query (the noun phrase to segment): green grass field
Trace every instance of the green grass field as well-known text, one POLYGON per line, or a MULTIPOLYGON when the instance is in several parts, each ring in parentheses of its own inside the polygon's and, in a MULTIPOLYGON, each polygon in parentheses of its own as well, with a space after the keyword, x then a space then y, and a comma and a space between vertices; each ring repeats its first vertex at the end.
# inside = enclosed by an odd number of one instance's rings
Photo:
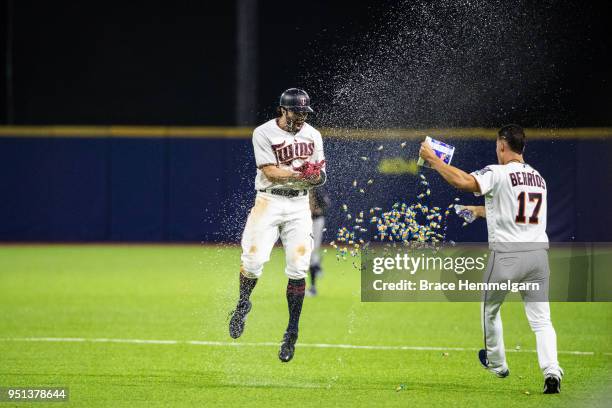
POLYGON ((239 256, 238 248, 177 246, 1 246, 0 259, 0 386, 69 386, 70 405, 79 406, 382 406, 586 406, 607 406, 612 378, 612 303, 557 303, 552 305, 553 321, 558 335, 559 351, 592 352, 588 354, 560 353, 559 359, 566 372, 561 395, 541 395, 542 380, 534 350, 536 344, 520 303, 507 303, 502 310, 507 349, 521 349, 507 354, 512 376, 499 380, 480 368, 474 349, 482 344, 478 303, 360 303, 359 275, 349 262, 336 262, 331 255, 324 262, 325 275, 320 283, 320 297, 305 299, 301 323, 300 338, 294 360, 285 365, 277 359, 278 346, 287 322, 283 253, 277 248, 252 296, 253 306, 244 335, 237 342, 229 338, 226 319, 237 297, 239 256), (375 349, 326 347, 320 345, 423 346, 424 350, 375 349), (94 339, 174 340, 164 344, 155 343, 103 341, 94 339))

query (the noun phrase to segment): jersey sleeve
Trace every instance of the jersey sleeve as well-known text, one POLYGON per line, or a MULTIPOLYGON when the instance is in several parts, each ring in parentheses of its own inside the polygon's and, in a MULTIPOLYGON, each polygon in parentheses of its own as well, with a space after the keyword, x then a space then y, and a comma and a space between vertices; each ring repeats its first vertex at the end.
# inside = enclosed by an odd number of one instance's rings
MULTIPOLYGON (((311 162, 320 162, 325 160, 323 145, 321 134, 316 130, 313 138, 314 140, 314 151, 310 159, 311 162)), ((324 162, 321 168, 321 176, 319 182, 314 185, 316 186, 320 186, 326 183, 327 179, 326 169, 326 165, 324 162)))
POLYGON ((254 150, 254 154, 257 168, 265 165, 270 164, 276 165, 277 161, 270 143, 268 139, 264 133, 256 129, 253 133, 253 138, 252 138, 254 150))
POLYGON ((476 180, 480 188, 480 192, 474 192, 474 196, 482 196, 490 194, 493 194, 497 186, 499 178, 498 172, 494 166, 487 166, 480 170, 470 173, 476 180))
MULTIPOLYGON (((325 158, 322 139, 321 134, 317 132, 314 138, 314 152, 311 160, 314 162, 319 162, 323 160, 325 160, 325 158)), ((325 163, 322 168, 322 170, 325 170, 325 163)))

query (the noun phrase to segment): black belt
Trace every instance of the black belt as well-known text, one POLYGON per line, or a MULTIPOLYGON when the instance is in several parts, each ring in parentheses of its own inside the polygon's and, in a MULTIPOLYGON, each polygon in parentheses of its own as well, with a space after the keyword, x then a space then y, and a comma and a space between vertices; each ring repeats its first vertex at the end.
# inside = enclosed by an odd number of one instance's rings
POLYGON ((296 197, 304 195, 307 195, 308 191, 309 190, 298 190, 278 189, 261 189, 260 192, 264 192, 276 195, 284 196, 289 197, 296 197))

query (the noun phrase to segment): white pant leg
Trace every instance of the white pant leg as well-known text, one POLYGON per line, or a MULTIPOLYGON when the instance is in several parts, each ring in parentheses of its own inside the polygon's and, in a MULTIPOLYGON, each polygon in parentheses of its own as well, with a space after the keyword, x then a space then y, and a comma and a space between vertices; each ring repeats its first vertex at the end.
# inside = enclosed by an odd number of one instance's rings
POLYGON ((325 217, 320 216, 313 219, 313 248, 310 261, 310 266, 320 265, 321 259, 320 249, 322 241, 323 235, 323 231, 325 223, 325 217))
MULTIPOLYGON (((489 364, 489 367, 501 371, 508 369, 507 365, 503 335, 503 328, 500 309, 505 299, 507 291, 485 291, 483 295, 483 301, 481 304, 481 322, 489 364)), ((503 281, 508 275, 512 275, 516 264, 516 259, 510 259, 501 264, 499 259, 505 256, 491 251, 487 267, 487 271, 484 277, 484 281, 488 283, 503 281)))
POLYGON ((561 377, 563 372, 559 366, 557 354, 557 344, 556 333, 551 321, 550 314, 550 306, 547 300, 550 275, 548 259, 548 251, 544 250, 532 251, 524 254, 522 258, 525 263, 525 268, 527 272, 524 278, 524 282, 531 282, 540 284, 543 289, 537 293, 533 294, 528 293, 523 295, 525 312, 531 328, 536 337, 536 346, 539 365, 544 375, 553 374, 561 377))
POLYGON ((287 199, 284 205, 284 221, 281 225, 280 232, 280 236, 285 250, 286 264, 285 273, 289 279, 302 279, 306 277, 309 267, 313 244, 312 233, 312 221, 309 201, 308 196, 296 197, 298 198, 287 199))
POLYGON ((562 372, 557 359, 557 344, 556 333, 550 319, 550 307, 548 302, 524 302, 526 315, 532 330, 535 333, 536 339, 538 359, 539 365, 544 375, 553 374, 561 376, 562 372))
POLYGON ((500 309, 502 302, 488 302, 486 303, 481 303, 481 322, 485 339, 487 353, 487 357, 489 361, 489 367, 502 370, 507 369, 507 365, 503 335, 503 328, 500 309))
POLYGON ((241 260, 241 272, 247 277, 252 279, 260 277, 263 271, 263 265, 269 260, 271 251, 279 236, 279 229, 280 217, 282 214, 282 201, 268 194, 264 194, 258 193, 254 206, 251 210, 244 229, 241 242, 242 251, 241 260))

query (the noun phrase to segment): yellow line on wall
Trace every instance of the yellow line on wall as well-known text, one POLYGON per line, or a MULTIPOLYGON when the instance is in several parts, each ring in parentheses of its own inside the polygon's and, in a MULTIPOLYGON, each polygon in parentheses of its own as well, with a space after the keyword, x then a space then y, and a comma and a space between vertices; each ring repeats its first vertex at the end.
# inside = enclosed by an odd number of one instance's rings
MULTIPOLYGON (((253 127, 182 127, 138 126, 84 126, 54 125, 52 126, 0 126, 0 137, 9 138, 161 138, 244 139, 251 138, 253 127)), ((497 133, 497 129, 491 128, 442 128, 420 129, 362 129, 340 128, 322 128, 321 132, 325 138, 352 139, 393 139, 416 140, 422 139, 427 135, 444 139, 460 138, 493 139, 497 133)), ((596 139, 612 137, 612 128, 593 127, 589 128, 526 128, 527 139, 596 139)))
POLYGON ((100 137, 105 138, 109 137, 128 138, 164 138, 168 137, 181 138, 247 138, 251 136, 253 128, 241 127, 170 127, 148 126, 0 126, 0 137, 74 137, 93 138, 100 137))

